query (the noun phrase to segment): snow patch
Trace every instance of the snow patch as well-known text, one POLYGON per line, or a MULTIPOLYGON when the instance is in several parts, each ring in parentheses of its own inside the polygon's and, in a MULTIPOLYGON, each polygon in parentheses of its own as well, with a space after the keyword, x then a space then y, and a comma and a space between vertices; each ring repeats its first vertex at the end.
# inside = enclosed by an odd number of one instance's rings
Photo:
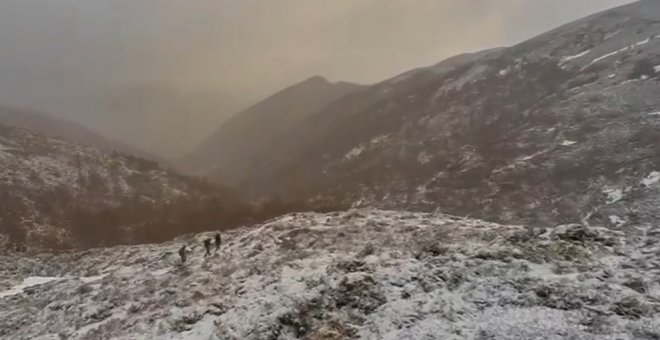
POLYGON ((156 270, 151 272, 151 275, 156 276, 162 276, 168 273, 171 270, 168 268, 164 268, 162 269, 156 270))
POLYGON ((647 115, 654 116, 660 116, 660 111, 656 112, 647 113, 649 114, 647 115))
POLYGON ((584 68, 591 66, 591 65, 611 57, 623 52, 648 44, 650 42, 651 38, 647 38, 647 39, 640 41, 636 43, 611 52, 604 55, 600 57, 593 59, 591 63, 584 68))
POLYGON ((76 338, 80 337, 84 337, 87 333, 95 330, 106 324, 107 324, 114 320, 119 320, 126 319, 126 312, 122 311, 118 312, 103 320, 86 325, 76 330, 74 337, 76 338))
POLYGON ((389 135, 379 135, 379 136, 372 138, 370 142, 372 146, 378 145, 385 141, 389 138, 389 135))
POLYGON ((548 152, 550 150, 541 150, 539 151, 534 153, 526 156, 520 157, 522 158, 517 159, 517 162, 526 162, 535 158, 548 152))
POLYGON ((621 227, 622 225, 626 224, 626 221, 620 218, 619 216, 615 215, 610 215, 608 218, 611 224, 612 224, 617 227, 621 227))
POLYGON ((660 172, 656 171, 653 171, 645 178, 641 181, 641 185, 645 187, 649 187, 659 182, 660 182, 660 172))
POLYGON ((615 36, 621 32, 621 30, 617 30, 617 31, 609 33, 605 36, 603 40, 607 40, 615 36))
POLYGON ((42 277, 36 276, 34 277, 29 277, 24 279, 22 283, 17 285, 6 291, 0 293, 0 298, 16 295, 23 293, 24 289, 44 284, 50 282, 63 279, 59 277, 42 277))
POLYGON ((586 50, 575 55, 567 56, 561 58, 561 63, 565 63, 575 59, 580 58, 586 55, 592 51, 590 50, 586 50))
POLYGON ((615 51, 608 53, 602 56, 595 59, 590 63, 593 64, 606 59, 610 57, 614 56, 629 49, 629 47, 625 47, 625 48, 615 51))
POLYGON ((571 146, 578 143, 576 142, 578 141, 565 140, 563 141, 562 141, 561 145, 564 146, 571 146))
POLYGON ((623 198, 623 192, 619 189, 607 189, 603 191, 606 195, 606 200, 607 204, 611 204, 615 203, 619 201, 623 198))
POLYGON ((366 148, 363 146, 359 146, 355 147, 351 150, 344 156, 344 160, 348 161, 358 157, 364 152, 366 148))
POLYGON ((194 328, 190 330, 179 333, 171 333, 159 336, 153 339, 158 340, 201 340, 199 339, 208 340, 217 340, 221 339, 214 335, 216 327, 213 317, 207 315, 196 323, 194 328))
POLYGON ((417 156, 417 162, 423 165, 428 163, 432 160, 432 156, 427 153, 426 151, 421 151, 417 156))
POLYGON ((416 194, 419 197, 425 197, 428 191, 428 189, 425 185, 421 185, 417 187, 416 194))
POLYGON ((86 277, 81 277, 78 279, 84 283, 89 283, 97 281, 102 279, 107 276, 105 275, 107 274, 103 274, 94 276, 86 277))
POLYGON ((460 90, 464 86, 468 84, 473 83, 483 78, 483 77, 490 69, 488 65, 484 64, 477 64, 465 72, 460 76, 453 79, 445 83, 439 88, 431 99, 431 103, 436 103, 441 96, 449 91, 460 90))

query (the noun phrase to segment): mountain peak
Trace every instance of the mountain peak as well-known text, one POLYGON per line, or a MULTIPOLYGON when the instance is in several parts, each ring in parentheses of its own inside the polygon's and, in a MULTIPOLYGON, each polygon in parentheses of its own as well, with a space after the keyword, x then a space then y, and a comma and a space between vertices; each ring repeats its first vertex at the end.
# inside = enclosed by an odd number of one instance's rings
POLYGON ((302 82, 303 83, 330 83, 325 77, 318 75, 317 75, 309 78, 302 82))
MULTIPOLYGON (((344 82, 332 83, 322 76, 314 76, 279 91, 235 116, 226 122, 203 144, 182 160, 181 164, 192 172, 205 174, 214 179, 219 179, 234 184, 246 179, 247 174, 268 170, 272 165, 269 160, 278 151, 266 151, 275 148, 277 138, 290 133, 304 120, 329 104, 361 88, 360 85, 344 82)), ((280 159, 286 157, 287 153, 283 147, 281 151, 280 159)))

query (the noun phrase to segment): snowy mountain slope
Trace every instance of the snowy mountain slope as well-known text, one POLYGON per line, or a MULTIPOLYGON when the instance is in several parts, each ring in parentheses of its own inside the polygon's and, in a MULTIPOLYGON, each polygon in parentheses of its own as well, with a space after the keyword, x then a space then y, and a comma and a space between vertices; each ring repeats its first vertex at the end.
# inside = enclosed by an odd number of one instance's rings
POLYGON ((65 139, 77 143, 92 146, 108 152, 116 151, 153 160, 162 161, 154 156, 134 147, 102 136, 81 125, 68 121, 50 116, 46 114, 25 110, 21 110, 0 105, 0 125, 9 126, 37 131, 51 137, 65 139))
POLYGON ((284 135, 292 133, 291 129, 307 117, 335 100, 360 90, 361 86, 347 82, 332 83, 321 77, 316 76, 289 87, 267 98, 235 116, 226 122, 205 142, 180 161, 181 168, 196 173, 200 173, 220 183, 234 185, 244 182, 250 182, 266 173, 272 172, 286 155, 286 150, 279 148, 278 140, 284 135))
MULTIPOLYGON (((130 200, 136 209, 176 202, 182 199, 196 198, 214 192, 215 188, 186 177, 160 169, 156 163, 135 157, 101 151, 95 148, 49 137, 32 131, 0 125, 0 234, 5 237, 13 235, 12 243, 27 243, 33 246, 44 245, 45 240, 51 238, 54 243, 68 243, 75 220, 74 215, 83 212, 95 212, 118 207, 130 200)), ((114 224, 108 227, 120 228, 119 222, 103 221, 114 224)), ((104 215, 106 220, 113 215, 104 215)))
POLYGON ((32 258, 0 257, 0 339, 190 339, 613 339, 654 339, 660 336, 660 264, 657 260, 659 228, 632 228, 626 233, 568 224, 547 230, 501 225, 440 214, 363 210, 326 214, 303 213, 285 216, 253 228, 235 230, 224 234, 224 245, 218 254, 204 260, 200 242, 209 235, 202 234, 159 245, 124 246, 56 256, 46 255, 32 258), (186 265, 180 265, 176 251, 185 243, 193 249, 186 265))
POLYGON ((394 77, 386 80, 383 84, 395 84, 399 82, 407 80, 413 77, 431 73, 431 74, 440 75, 451 71, 457 67, 460 67, 470 63, 474 62, 487 55, 505 49, 501 47, 470 53, 465 53, 451 57, 436 64, 429 67, 423 67, 411 70, 394 77))
MULTIPOLYGON (((300 197, 315 201, 326 201, 345 206, 376 206, 386 208, 437 209, 459 215, 510 223, 529 223, 550 226, 589 217, 600 223, 615 226, 608 217, 596 212, 608 205, 608 193, 614 191, 625 193, 639 189, 640 181, 660 169, 660 115, 660 81, 660 1, 641 1, 577 21, 510 48, 487 51, 470 58, 461 58, 439 73, 433 67, 377 84, 357 94, 338 101, 301 123, 285 143, 294 161, 268 180, 279 185, 276 191, 281 197, 300 197)), ((629 197, 630 209, 646 209, 647 204, 629 197)))

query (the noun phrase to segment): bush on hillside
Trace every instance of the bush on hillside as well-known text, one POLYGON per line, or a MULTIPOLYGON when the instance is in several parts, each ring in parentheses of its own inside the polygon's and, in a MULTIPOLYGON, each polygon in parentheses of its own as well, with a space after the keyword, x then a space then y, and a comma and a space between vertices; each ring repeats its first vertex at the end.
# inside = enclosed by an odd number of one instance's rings
POLYGON ((637 61, 634 66, 630 74, 629 75, 629 79, 639 79, 645 77, 652 78, 656 76, 654 65, 648 58, 644 58, 637 61))

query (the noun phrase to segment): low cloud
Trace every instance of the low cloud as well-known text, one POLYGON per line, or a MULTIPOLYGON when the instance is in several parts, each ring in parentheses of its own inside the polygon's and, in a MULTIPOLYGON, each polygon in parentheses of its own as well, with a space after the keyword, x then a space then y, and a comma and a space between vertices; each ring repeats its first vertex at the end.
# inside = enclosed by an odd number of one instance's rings
POLYGON ((124 0, 102 1, 74 0, 43 1, 37 0, 3 0, 0 8, 0 102, 45 111, 79 121, 114 137, 124 139, 162 154, 180 154, 201 140, 225 117, 275 91, 313 75, 323 75, 330 79, 369 83, 378 81, 411 68, 435 63, 454 54, 515 43, 556 26, 599 10, 629 2, 624 0, 421 0, 392 1, 372 0, 187 0, 124 0))

